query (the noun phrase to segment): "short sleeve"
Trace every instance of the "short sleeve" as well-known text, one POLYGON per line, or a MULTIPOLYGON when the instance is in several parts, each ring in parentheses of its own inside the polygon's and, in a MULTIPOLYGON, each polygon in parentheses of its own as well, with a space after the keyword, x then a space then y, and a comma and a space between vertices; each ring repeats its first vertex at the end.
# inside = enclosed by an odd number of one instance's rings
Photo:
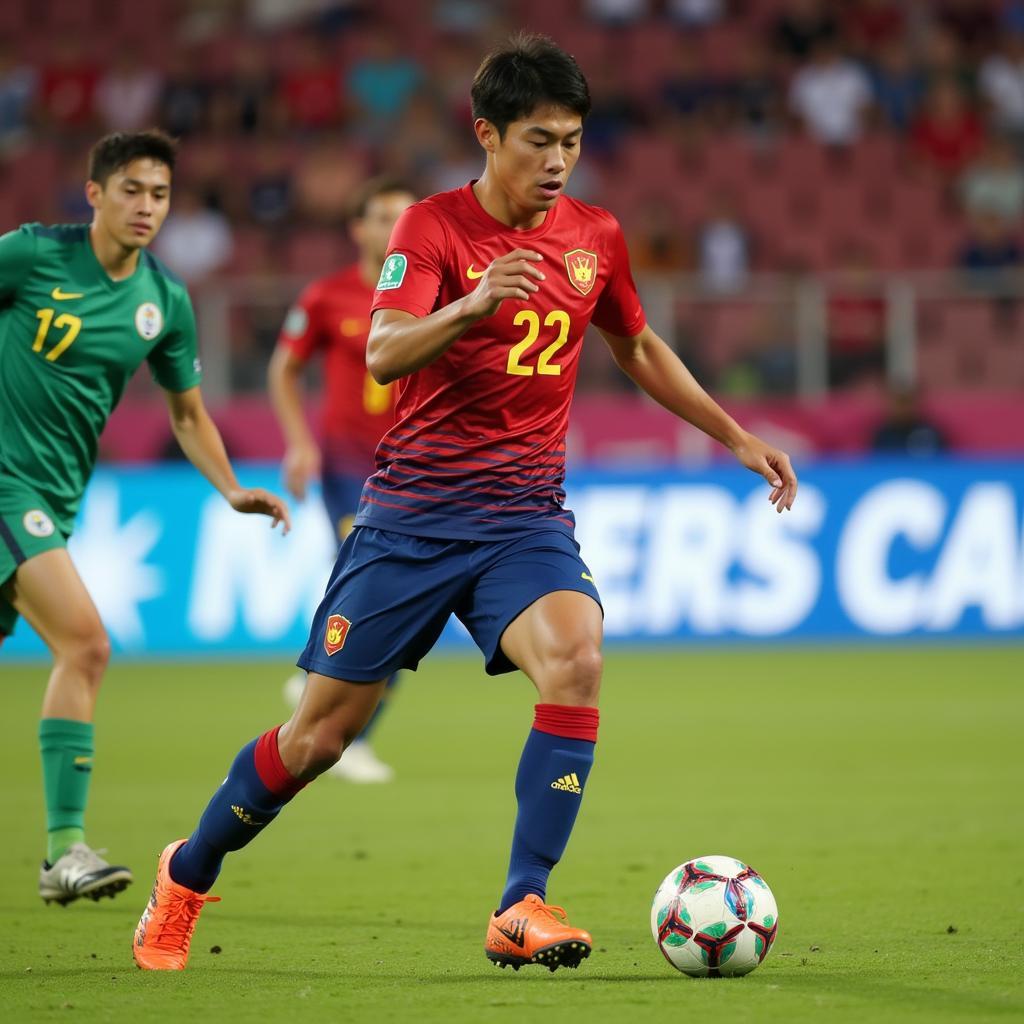
POLYGON ((439 291, 445 259, 446 245, 443 227, 435 215, 422 204, 416 204, 404 211, 392 231, 388 249, 374 295, 371 312, 384 308, 397 309, 422 317, 433 311, 439 291))
POLYGON ((612 243, 609 249, 611 264, 609 276, 595 307, 592 319, 594 326, 615 336, 632 337, 640 333, 646 325, 646 320, 631 272, 627 247, 620 226, 615 222, 612 243))
POLYGON ((164 334, 147 358, 153 378, 165 391, 182 392, 197 386, 201 380, 201 366, 197 350, 197 333, 193 308, 187 293, 182 292, 175 303, 164 334))
POLYGON ((32 270, 36 255, 37 235, 25 224, 18 229, 0 236, 0 300, 7 300, 15 295, 32 270))
POLYGON ((318 312, 318 290, 316 284, 309 286, 303 291, 287 313, 277 339, 278 346, 287 348, 299 359, 304 362, 310 359, 314 353, 323 344, 323 333, 318 312))

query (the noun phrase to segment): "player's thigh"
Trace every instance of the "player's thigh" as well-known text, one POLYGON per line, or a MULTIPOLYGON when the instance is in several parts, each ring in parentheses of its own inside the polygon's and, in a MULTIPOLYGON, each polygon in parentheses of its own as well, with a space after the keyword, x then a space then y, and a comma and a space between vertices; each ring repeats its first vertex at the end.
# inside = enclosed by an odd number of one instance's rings
POLYGON ((430 540, 362 526, 354 530, 342 546, 324 596, 313 620, 307 644, 297 662, 304 670, 339 680, 367 683, 382 680, 402 668, 413 669, 434 645, 464 591, 469 587, 465 565, 466 542, 430 540))
POLYGON ((3 593, 17 613, 27 621, 54 653, 73 651, 87 645, 106 646, 106 634, 97 610, 65 547, 59 546, 39 553, 21 563, 3 593))
POLYGON ((548 530, 496 546, 487 554, 469 601, 457 612, 484 653, 490 675, 521 668, 535 683, 544 696, 549 677, 557 671, 565 674, 567 662, 581 670, 599 665, 602 630, 602 612, 597 588, 573 538, 560 532, 548 530))
POLYGON ((345 746, 360 733, 372 715, 386 687, 386 679, 369 682, 352 682, 309 672, 302 697, 292 716, 278 735, 281 752, 286 762, 297 760, 299 746, 320 734, 326 745, 345 746))

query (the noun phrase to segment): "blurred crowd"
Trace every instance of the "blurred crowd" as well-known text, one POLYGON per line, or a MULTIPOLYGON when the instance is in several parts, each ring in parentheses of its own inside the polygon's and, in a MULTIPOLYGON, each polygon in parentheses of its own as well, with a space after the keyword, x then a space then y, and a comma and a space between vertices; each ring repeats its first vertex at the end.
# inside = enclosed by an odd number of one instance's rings
MULTIPOLYGON (((27 219, 63 221, 87 218, 81 186, 86 148, 99 132, 159 124, 183 140, 172 214, 156 246, 160 255, 192 284, 231 273, 320 273, 350 255, 343 227, 354 187, 368 174, 384 170, 403 176, 425 193, 457 186, 479 173, 483 161, 472 134, 468 93, 474 70, 490 43, 516 27, 547 31, 576 56, 590 79, 594 104, 571 193, 613 209, 624 225, 638 271, 689 271, 713 295, 739 294, 754 271, 839 271, 852 281, 875 270, 955 268, 969 288, 1015 286, 1020 265, 1024 177, 1024 0, 374 0, 5 0, 0 15, 0 210, 5 226, 27 219)), ((870 359, 878 363, 879 308, 866 300, 845 311, 852 333, 872 334, 870 359)), ((854 339, 834 382, 859 369, 864 339, 854 339)))

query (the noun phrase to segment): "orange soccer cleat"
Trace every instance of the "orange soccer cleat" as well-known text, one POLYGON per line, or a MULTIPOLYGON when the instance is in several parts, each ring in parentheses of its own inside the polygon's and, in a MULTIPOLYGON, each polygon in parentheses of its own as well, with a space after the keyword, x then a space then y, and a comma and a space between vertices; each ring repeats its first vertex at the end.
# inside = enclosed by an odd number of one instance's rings
POLYGON ((530 894, 500 915, 491 915, 485 945, 485 953, 489 960, 503 967, 510 965, 517 971, 523 965, 534 963, 546 965, 552 973, 560 966, 576 968, 591 953, 592 939, 588 932, 568 926, 564 908, 546 904, 538 895, 530 894))
POLYGON ((172 856, 186 840, 178 840, 167 846, 159 857, 157 875, 150 898, 136 928, 133 943, 133 956, 138 967, 147 970, 183 970, 187 963, 190 944, 199 914, 206 902, 218 902, 220 898, 196 892, 174 882, 169 874, 169 866, 172 856))

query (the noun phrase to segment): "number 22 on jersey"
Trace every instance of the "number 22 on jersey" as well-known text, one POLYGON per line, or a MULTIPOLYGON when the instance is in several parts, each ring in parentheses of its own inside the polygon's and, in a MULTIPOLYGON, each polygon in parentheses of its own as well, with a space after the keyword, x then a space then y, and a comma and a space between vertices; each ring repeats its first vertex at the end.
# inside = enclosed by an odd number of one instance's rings
POLYGON ((31 351, 38 353, 42 351, 44 344, 52 326, 59 330, 66 329, 65 333, 45 356, 48 361, 56 361, 76 339, 82 327, 82 321, 79 317, 65 313, 55 317, 56 310, 49 308, 37 310, 36 315, 40 322, 31 351))
POLYGON ((509 352, 506 370, 508 374, 524 376, 541 375, 561 375, 561 364, 551 362, 552 358, 569 341, 570 317, 566 311, 559 309, 552 310, 544 317, 543 326, 547 328, 556 328, 555 339, 541 351, 535 365, 524 364, 521 360, 538 339, 541 331, 541 319, 538 313, 530 309, 524 309, 517 313, 512 323, 517 326, 526 326, 527 332, 524 338, 511 347, 509 352))

